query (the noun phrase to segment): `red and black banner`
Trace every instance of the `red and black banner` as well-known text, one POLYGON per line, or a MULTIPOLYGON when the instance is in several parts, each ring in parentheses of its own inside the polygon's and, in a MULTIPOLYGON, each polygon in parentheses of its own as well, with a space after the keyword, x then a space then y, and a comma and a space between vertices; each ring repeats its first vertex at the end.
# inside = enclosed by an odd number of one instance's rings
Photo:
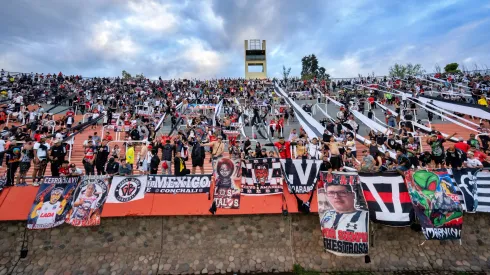
POLYGON ((413 205, 409 195, 407 186, 404 181, 403 177, 397 173, 385 173, 380 174, 364 173, 359 173, 359 179, 361 183, 363 194, 369 210, 371 219, 374 222, 392 226, 409 226, 414 219, 413 205))

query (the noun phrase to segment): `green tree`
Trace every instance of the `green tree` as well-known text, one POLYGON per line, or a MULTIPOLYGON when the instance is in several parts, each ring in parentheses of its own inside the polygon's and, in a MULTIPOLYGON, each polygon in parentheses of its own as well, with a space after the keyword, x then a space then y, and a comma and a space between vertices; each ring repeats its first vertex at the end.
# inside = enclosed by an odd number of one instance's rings
POLYGON ((323 67, 319 67, 319 62, 317 58, 314 54, 312 54, 302 58, 302 68, 301 75, 302 79, 306 79, 307 80, 315 78, 315 77, 319 79, 329 79, 330 75, 326 73, 326 69, 323 67))
POLYGON ((458 70, 459 64, 457 63, 451 63, 447 64, 444 68, 444 71, 447 73, 456 73, 460 72, 459 68, 458 70))
POLYGON ((413 75, 417 75, 424 74, 425 72, 426 71, 422 68, 421 64, 416 64, 414 65, 410 63, 408 63, 404 65, 396 63, 389 69, 389 75, 392 77, 396 77, 403 78, 406 76, 413 75))
POLYGON ((283 73, 284 81, 287 81, 289 77, 291 69, 291 68, 290 66, 287 70, 286 68, 283 64, 283 73))
POLYGON ((136 74, 135 77, 137 78, 144 79, 145 77, 143 73, 139 74, 136 74))
POLYGON ((123 70, 122 73, 122 78, 124 79, 128 79, 132 78, 131 73, 130 75, 127 71, 123 70))
POLYGON ((301 75, 302 79, 313 79, 316 75, 317 77, 319 67, 318 65, 318 61, 317 57, 313 54, 309 55, 302 58, 302 70, 301 75))
POLYGON ((326 73, 326 69, 323 67, 321 67, 318 69, 317 78, 322 79, 324 79, 329 80, 330 76, 330 75, 326 73))

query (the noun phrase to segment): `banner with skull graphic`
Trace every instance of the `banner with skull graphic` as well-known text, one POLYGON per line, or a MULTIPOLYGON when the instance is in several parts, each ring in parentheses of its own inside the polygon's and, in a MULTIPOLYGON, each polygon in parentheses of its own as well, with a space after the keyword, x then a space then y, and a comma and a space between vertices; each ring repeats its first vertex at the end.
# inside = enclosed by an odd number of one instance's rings
POLYGON ((250 159, 245 161, 245 173, 242 177, 242 195, 268 195, 279 194, 283 192, 283 178, 281 173, 280 158, 262 158, 260 159, 250 159))

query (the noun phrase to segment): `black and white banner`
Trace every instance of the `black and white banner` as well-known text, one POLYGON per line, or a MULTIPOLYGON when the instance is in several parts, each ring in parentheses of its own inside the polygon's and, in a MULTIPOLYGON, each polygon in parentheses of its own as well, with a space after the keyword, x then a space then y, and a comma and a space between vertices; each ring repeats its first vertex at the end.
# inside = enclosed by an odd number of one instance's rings
POLYGON ((316 180, 318 176, 319 169, 322 162, 322 160, 303 159, 281 159, 282 164, 286 175, 288 179, 288 189, 292 194, 293 190, 297 194, 304 194, 308 193, 312 191, 316 180))
POLYGON ((241 183, 242 187, 242 195, 268 195, 279 194, 283 192, 283 179, 281 171, 281 164, 279 158, 263 158, 259 159, 250 159, 245 161, 245 166, 242 172, 242 179, 241 183))
POLYGON ((145 174, 144 176, 130 177, 114 176, 112 181, 107 200, 106 203, 124 203, 142 199, 145 197, 145 193, 147 182, 147 177, 145 174))
POLYGON ((480 171, 476 173, 476 200, 475 198, 476 210, 478 212, 490 212, 490 172, 488 171, 480 171))
POLYGON ((362 203, 362 196, 357 173, 336 173, 321 172, 317 190, 318 210, 325 250, 339 256, 358 256, 367 255, 369 251, 369 214, 364 203, 362 203))
POLYGON ((411 224, 414 219, 414 214, 413 205, 409 195, 407 187, 402 176, 397 173, 385 173, 381 174, 363 173, 359 173, 359 178, 362 186, 363 194, 369 210, 371 221, 392 226, 407 226, 411 224))
POLYGON ((178 194, 181 193, 183 194, 194 193, 208 193, 210 190, 211 180, 212 174, 208 174, 206 175, 193 175, 181 176, 159 175, 149 175, 148 180, 146 186, 146 192, 149 193, 178 194))
POLYGON ((479 170, 475 168, 464 168, 459 170, 455 169, 451 171, 448 170, 454 181, 459 188, 456 193, 458 194, 458 198, 464 210, 468 212, 475 212, 477 208, 478 203, 477 196, 477 188, 476 184, 477 180, 476 173, 479 170))
POLYGON ((301 108, 295 101, 291 99, 285 91, 276 83, 275 88, 276 93, 281 97, 285 99, 286 103, 292 107, 295 113, 297 119, 299 120, 300 124, 306 133, 309 139, 318 138, 322 137, 322 135, 325 129, 319 122, 301 108))
POLYGON ((490 113, 486 107, 473 104, 466 103, 451 101, 453 100, 444 100, 446 99, 432 97, 425 95, 426 96, 421 96, 416 99, 424 103, 430 103, 434 105, 443 109, 450 110, 448 111, 458 110, 458 112, 485 119, 490 119, 490 113))

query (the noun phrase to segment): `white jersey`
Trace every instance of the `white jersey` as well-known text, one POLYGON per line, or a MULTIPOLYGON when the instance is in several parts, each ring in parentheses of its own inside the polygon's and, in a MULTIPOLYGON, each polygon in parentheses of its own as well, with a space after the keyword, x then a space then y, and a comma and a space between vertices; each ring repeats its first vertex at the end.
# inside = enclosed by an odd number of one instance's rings
POLYGON ((61 204, 59 201, 54 204, 52 204, 48 201, 49 202, 44 202, 41 208, 37 211, 38 217, 36 223, 38 225, 54 224, 55 220, 57 213, 61 208, 61 204))
POLYGON ((483 165, 478 159, 474 158, 473 159, 469 159, 466 161, 465 161, 468 168, 475 168, 479 167, 483 165))
MULTIPOLYGON (((326 228, 351 232, 367 232, 368 226, 368 211, 360 210, 350 213, 338 213, 333 210, 329 210, 322 216, 321 221, 321 227, 326 228)), ((336 236, 338 240, 338 235, 336 236)))
POLYGON ((72 219, 83 220, 87 220, 92 210, 96 208, 98 199, 99 198, 94 195, 90 197, 88 197, 84 194, 79 197, 76 201, 82 200, 83 202, 82 204, 77 207, 76 208, 72 215, 72 219))
POLYGON ((310 158, 313 159, 320 159, 321 148, 320 148, 319 144, 312 144, 312 143, 308 145, 308 153, 310 158))

